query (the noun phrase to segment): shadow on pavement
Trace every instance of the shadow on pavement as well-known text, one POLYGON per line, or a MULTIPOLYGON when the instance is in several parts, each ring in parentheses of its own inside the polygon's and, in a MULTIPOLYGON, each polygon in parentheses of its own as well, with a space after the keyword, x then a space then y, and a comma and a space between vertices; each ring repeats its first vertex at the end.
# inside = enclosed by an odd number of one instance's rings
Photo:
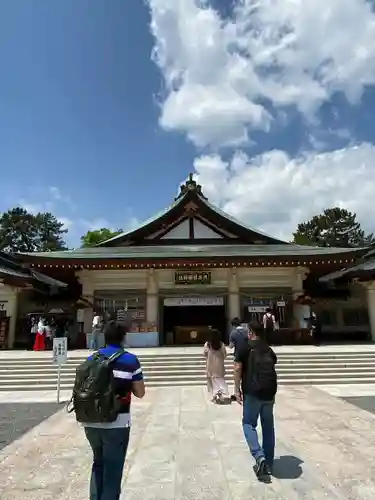
POLYGON ((278 479, 297 479, 302 475, 303 471, 302 467, 303 461, 297 457, 290 455, 286 455, 275 458, 273 466, 273 476, 278 479))
POLYGON ((62 409, 64 405, 57 405, 57 403, 0 403, 0 450, 4 448, 12 442, 20 437, 61 409, 62 409))

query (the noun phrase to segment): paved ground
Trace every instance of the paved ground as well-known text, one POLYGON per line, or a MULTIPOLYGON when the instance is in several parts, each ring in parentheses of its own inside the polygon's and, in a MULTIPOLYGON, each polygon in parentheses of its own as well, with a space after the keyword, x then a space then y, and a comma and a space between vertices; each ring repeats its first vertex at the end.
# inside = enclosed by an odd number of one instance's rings
MULTIPOLYGON (((130 450, 124 476, 123 500, 246 500, 318 500, 322 499, 371 500, 375 499, 375 448, 372 444, 375 436, 375 415, 312 387, 281 388, 277 403, 277 458, 275 466, 275 477, 270 485, 258 483, 254 478, 251 458, 242 437, 240 406, 236 405, 218 407, 208 403, 204 388, 178 388, 150 391, 144 400, 134 405, 134 421, 130 450)), ((91 456, 82 431, 72 417, 61 411, 0 451, 0 500, 87 500, 88 480, 91 456)))

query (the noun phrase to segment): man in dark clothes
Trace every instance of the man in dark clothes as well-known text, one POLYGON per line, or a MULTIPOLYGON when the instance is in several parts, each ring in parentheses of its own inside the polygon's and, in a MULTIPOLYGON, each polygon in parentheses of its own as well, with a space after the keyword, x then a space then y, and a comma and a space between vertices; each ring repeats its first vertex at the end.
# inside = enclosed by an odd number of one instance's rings
POLYGON ((276 355, 264 339, 265 335, 265 330, 263 326, 252 322, 249 326, 249 341, 247 346, 240 349, 236 352, 234 364, 234 375, 236 399, 243 407, 243 429, 245 438, 255 462, 254 470, 258 478, 262 480, 270 476, 274 459, 275 443, 275 434, 273 410, 277 388, 277 376, 275 368, 277 361, 276 355), (260 445, 257 430, 257 424, 260 416, 262 431, 262 446, 260 445))
MULTIPOLYGON (((242 326, 239 317, 234 317, 231 322, 232 329, 229 338, 229 347, 234 349, 234 357, 236 357, 236 353, 240 350, 246 348, 248 341, 248 329, 242 326)), ((234 393, 231 397, 232 401, 236 401, 236 396, 234 393)))
POLYGON ((235 317, 231 322, 232 329, 229 338, 229 347, 234 349, 234 357, 236 354, 237 350, 241 348, 242 346, 247 345, 248 339, 248 329, 242 326, 239 318, 235 317))

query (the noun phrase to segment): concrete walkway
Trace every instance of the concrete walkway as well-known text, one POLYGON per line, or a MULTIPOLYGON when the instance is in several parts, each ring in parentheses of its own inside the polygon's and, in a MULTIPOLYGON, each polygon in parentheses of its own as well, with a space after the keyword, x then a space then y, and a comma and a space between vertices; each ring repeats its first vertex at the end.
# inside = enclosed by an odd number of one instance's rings
MULTIPOLYGON (((375 416, 313 387, 281 388, 277 401, 277 458, 272 484, 266 485, 257 482, 252 471, 252 461, 242 435, 240 407, 235 404, 228 406, 215 406, 208 402, 204 388, 178 388, 150 390, 144 400, 134 404, 132 438, 124 477, 123 500, 195 500, 318 500, 322 499, 371 500, 375 499, 375 416)), ((0 500, 88 500, 88 481, 91 455, 82 431, 71 416, 62 410, 18 440, 7 447, 0 454, 0 500)))

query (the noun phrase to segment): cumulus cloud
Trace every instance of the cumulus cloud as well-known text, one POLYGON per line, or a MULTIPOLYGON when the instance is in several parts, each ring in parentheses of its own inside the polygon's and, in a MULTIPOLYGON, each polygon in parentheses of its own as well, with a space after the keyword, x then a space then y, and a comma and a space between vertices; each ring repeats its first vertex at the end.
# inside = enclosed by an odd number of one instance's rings
POLYGON ((375 84, 375 14, 367 0, 315 0, 311 3, 304 0, 243 0, 237 3, 230 18, 224 19, 206 1, 186 0, 149 0, 152 18, 151 29, 155 39, 153 58, 160 68, 165 80, 165 92, 160 120, 162 128, 183 131, 197 146, 246 144, 249 139, 249 131, 256 128, 267 130, 278 109, 292 105, 309 120, 314 119, 315 111, 336 92, 343 92, 350 103, 358 102, 366 85, 375 84))
POLYGON ((356 213, 364 228, 370 231, 375 231, 375 205, 372 201, 375 190, 375 145, 365 143, 359 146, 318 154, 310 152, 295 158, 280 150, 275 150, 250 158, 242 152, 235 153, 229 162, 225 162, 217 155, 201 156, 195 160, 196 180, 204 186, 204 194, 230 214, 274 236, 288 240, 299 223, 321 213, 325 208, 338 206, 356 213))
POLYGON ((290 238, 298 223, 335 204, 356 212, 365 229, 375 230, 375 206, 372 202, 375 185, 375 146, 367 143, 357 144, 343 126, 338 132, 341 140, 347 141, 347 148, 333 151, 329 148, 330 130, 326 133, 319 122, 317 111, 337 93, 341 93, 350 105, 358 104, 365 88, 375 84, 375 14, 370 1, 362 0, 244 0, 235 2, 230 16, 225 18, 206 0, 148 0, 151 14, 151 28, 155 42, 152 58, 160 69, 165 83, 161 102, 160 123, 164 129, 183 132, 198 147, 210 151, 196 158, 194 165, 198 181, 203 185, 205 194, 227 211, 252 225, 281 238, 290 238), (272 126, 284 124, 291 108, 303 118, 311 149, 293 158, 287 152, 272 149, 272 126), (254 157, 249 156, 252 132, 257 129, 269 132, 270 150, 254 157), (228 148, 225 156, 220 156, 220 147, 232 148, 233 153, 227 162, 228 148))

